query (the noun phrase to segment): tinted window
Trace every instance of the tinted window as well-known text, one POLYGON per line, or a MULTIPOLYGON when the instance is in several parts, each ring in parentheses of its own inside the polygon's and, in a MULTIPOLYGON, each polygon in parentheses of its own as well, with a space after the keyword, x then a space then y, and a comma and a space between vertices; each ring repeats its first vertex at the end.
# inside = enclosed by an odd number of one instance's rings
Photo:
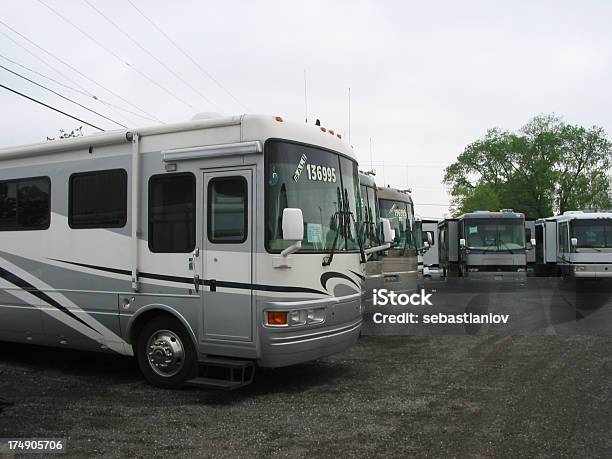
POLYGON ((242 177, 224 177, 220 178, 214 178, 209 181, 208 188, 208 237, 211 242, 216 243, 243 243, 247 238, 247 219, 248 215, 247 196, 247 181, 242 177))
POLYGON ((148 244, 151 251, 159 253, 184 253, 192 251, 195 247, 195 177, 191 174, 166 174, 151 177, 149 181, 148 244))
POLYGON ((50 224, 50 181, 48 177, 38 177, 0 182, 0 230, 34 230, 47 229, 50 224))
POLYGON ((69 187, 69 226, 76 229, 89 228, 114 228, 125 227, 127 220, 127 172, 121 169, 72 174, 70 178, 69 187))

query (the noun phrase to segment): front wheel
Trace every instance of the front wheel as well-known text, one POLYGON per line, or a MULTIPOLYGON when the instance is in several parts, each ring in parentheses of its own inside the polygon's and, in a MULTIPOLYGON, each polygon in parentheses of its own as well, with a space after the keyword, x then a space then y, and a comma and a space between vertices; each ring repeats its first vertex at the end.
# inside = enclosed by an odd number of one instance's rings
POLYGON ((191 338, 183 325, 174 317, 164 315, 155 317, 143 327, 138 337, 136 347, 136 355, 140 369, 148 382, 153 385, 166 388, 180 388, 187 380, 197 376, 197 358, 195 349, 191 338))

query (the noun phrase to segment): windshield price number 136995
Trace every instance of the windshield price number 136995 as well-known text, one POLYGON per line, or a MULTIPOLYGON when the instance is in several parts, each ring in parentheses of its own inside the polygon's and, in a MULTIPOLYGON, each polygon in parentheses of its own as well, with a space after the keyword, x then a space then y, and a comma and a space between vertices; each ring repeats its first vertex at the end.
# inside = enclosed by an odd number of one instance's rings
POLYGON ((312 181, 319 181, 330 182, 335 183, 337 180, 335 167, 330 167, 319 165, 309 164, 306 166, 308 175, 308 179, 312 181))

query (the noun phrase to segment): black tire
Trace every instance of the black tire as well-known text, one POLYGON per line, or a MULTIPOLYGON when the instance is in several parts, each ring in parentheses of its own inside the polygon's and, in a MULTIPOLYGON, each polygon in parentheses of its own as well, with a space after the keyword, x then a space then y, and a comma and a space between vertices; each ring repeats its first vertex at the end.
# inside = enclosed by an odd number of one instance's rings
POLYGON ((169 315, 161 315, 155 317, 144 325, 137 338, 135 352, 140 369, 147 381, 152 385, 164 388, 181 388, 187 380, 197 376, 197 354, 191 337, 179 320, 169 315), (162 374, 164 370, 149 361, 149 353, 154 352, 157 357, 163 355, 164 344, 170 345, 171 340, 174 346, 183 348, 183 353, 173 353, 175 365, 173 369, 177 372, 168 371, 166 375, 162 374), (150 343, 154 345, 158 343, 153 352, 149 347, 150 343), (159 338, 152 343, 153 337, 159 338), (158 367, 157 372, 153 367, 158 367))

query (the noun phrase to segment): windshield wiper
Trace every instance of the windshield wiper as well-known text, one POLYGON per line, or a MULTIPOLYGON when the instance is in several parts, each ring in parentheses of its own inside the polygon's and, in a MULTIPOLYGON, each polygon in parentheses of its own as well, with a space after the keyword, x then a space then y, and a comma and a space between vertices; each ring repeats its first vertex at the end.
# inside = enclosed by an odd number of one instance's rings
MULTIPOLYGON (((339 236, 341 231, 346 243, 351 235, 350 224, 351 218, 354 223, 357 230, 359 228, 353 213, 348 207, 348 190, 344 189, 344 199, 338 187, 337 192, 340 205, 340 209, 334 214, 334 218, 336 218, 337 228, 336 234, 329 254, 323 258, 322 266, 329 266, 333 260, 336 249, 339 236)), ((358 244, 360 251, 361 262, 365 264, 366 258, 362 241, 360 236, 356 234, 358 244)))
POLYGON ((335 212, 332 218, 332 225, 335 219, 336 232, 330 251, 329 255, 325 256, 322 262, 322 266, 328 266, 332 263, 336 248, 341 227, 343 228, 344 223, 340 224, 340 218, 345 219, 342 215, 342 202, 340 189, 341 188, 337 187, 337 195, 339 210, 335 212))
POLYGON ((501 240, 503 241, 499 241, 507 248, 505 249, 499 249, 501 250, 505 250, 509 252, 511 254, 515 254, 514 249, 509 248, 506 241, 501 240))

